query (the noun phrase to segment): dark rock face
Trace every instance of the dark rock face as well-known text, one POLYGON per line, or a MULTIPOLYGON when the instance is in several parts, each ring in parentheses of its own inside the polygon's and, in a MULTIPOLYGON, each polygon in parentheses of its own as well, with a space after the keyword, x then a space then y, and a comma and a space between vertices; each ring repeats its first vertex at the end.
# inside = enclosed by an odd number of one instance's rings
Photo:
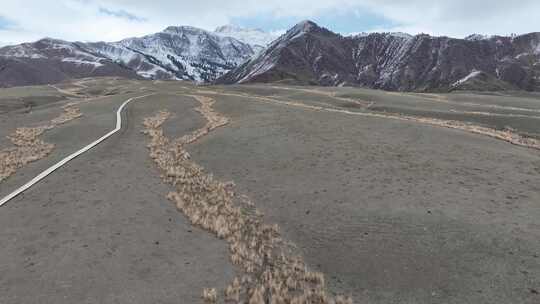
POLYGON ((434 37, 423 34, 415 36, 400 35, 389 33, 376 33, 362 36, 342 37, 307 20, 294 27, 270 45, 267 50, 220 78, 216 83, 238 83, 286 81, 302 84, 313 84, 331 86, 346 85, 404 91, 446 91, 464 89, 493 90, 511 89, 540 90, 540 33, 534 33, 513 37, 500 37, 465 39, 457 39, 446 37, 434 37))
POLYGON ((282 36, 270 44, 266 50, 229 73, 219 79, 218 83, 270 82, 286 79, 292 79, 300 83, 332 85, 350 78, 354 78, 354 65, 350 53, 350 46, 346 44, 344 38, 312 23, 307 21, 298 24, 282 36), (337 74, 339 79, 332 78, 337 74))

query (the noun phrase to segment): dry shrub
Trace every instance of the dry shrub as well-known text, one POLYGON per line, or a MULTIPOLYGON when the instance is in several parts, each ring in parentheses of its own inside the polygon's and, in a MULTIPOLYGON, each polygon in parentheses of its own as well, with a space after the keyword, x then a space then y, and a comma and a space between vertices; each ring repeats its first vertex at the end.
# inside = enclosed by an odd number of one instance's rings
POLYGON ((36 128, 19 128, 12 134, 8 138, 10 139, 14 146, 0 151, 0 182, 6 179, 13 174, 20 168, 31 162, 38 160, 46 156, 54 149, 54 145, 46 142, 38 138, 48 127, 38 127, 36 128))
POLYGON ((17 128, 8 138, 14 146, 0 151, 0 182, 6 179, 13 174, 20 168, 31 162, 36 161, 45 157, 52 152, 54 148, 54 144, 47 143, 39 138, 44 132, 51 129, 60 124, 62 124, 82 116, 79 110, 71 105, 67 105, 63 107, 64 111, 59 117, 55 118, 47 125, 31 128, 17 128))
POLYGON ((203 290, 203 295, 202 297, 205 303, 211 304, 212 303, 216 303, 217 301, 217 292, 215 288, 206 288, 204 289, 203 290))
POLYGON ((51 123, 55 126, 68 122, 77 118, 81 117, 82 115, 80 112, 79 108, 73 106, 73 104, 68 104, 64 106, 63 105, 64 112, 58 117, 52 120, 51 123))
MULTIPOLYGON (((231 302, 256 304, 263 303, 318 304, 337 303, 341 304, 352 303, 349 298, 338 297, 334 299, 326 294, 325 289, 324 276, 320 273, 309 271, 302 258, 294 255, 290 247, 282 239, 277 226, 263 223, 263 216, 245 196, 235 197, 233 183, 225 183, 215 179, 196 163, 191 161, 188 153, 184 147, 216 128, 227 124, 228 120, 212 110, 213 99, 202 96, 193 96, 202 104, 197 110, 209 121, 204 127, 190 134, 173 141, 164 136, 161 126, 170 116, 170 112, 162 111, 144 120, 145 132, 150 138, 150 155, 161 170, 163 179, 176 187, 175 191, 168 194, 168 199, 175 203, 177 207, 193 224, 211 232, 228 243, 232 263, 240 268, 243 274, 242 279, 235 278, 231 284, 224 290, 225 300, 231 302)), ((209 290, 205 289, 202 296, 206 299, 211 298, 209 290)))
POLYGON ((231 301, 238 302, 240 299, 240 295, 242 291, 242 286, 239 279, 236 276, 233 281, 225 290, 225 300, 227 301, 231 301))

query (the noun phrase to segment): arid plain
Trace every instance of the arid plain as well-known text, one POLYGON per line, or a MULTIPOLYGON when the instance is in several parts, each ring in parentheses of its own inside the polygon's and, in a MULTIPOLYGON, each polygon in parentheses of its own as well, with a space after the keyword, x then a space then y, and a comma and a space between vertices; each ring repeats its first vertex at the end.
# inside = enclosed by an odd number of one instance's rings
POLYGON ((0 199, 65 157, 115 128, 117 107, 129 98, 144 96, 126 106, 122 130, 70 162, 0 208, 0 303, 202 303, 232 301, 247 299, 258 303, 278 296, 285 301, 310 297, 341 303, 431 303, 540 303, 540 94, 459 92, 444 94, 397 93, 355 88, 333 88, 269 85, 199 86, 187 82, 139 81, 114 78, 90 78, 48 86, 20 87, 0 90, 0 199))

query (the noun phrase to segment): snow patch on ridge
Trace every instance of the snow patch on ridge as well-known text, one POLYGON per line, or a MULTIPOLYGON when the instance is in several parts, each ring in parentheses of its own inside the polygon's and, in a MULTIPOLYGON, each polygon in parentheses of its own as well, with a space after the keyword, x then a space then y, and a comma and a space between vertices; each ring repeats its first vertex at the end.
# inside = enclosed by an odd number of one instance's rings
POLYGON ((414 36, 410 34, 402 32, 356 32, 354 33, 350 33, 344 36, 348 37, 357 38, 366 37, 373 34, 381 34, 399 38, 408 39, 406 40, 414 38, 414 36))
POLYGON ((487 35, 477 34, 472 34, 468 36, 463 39, 471 41, 476 41, 487 40, 491 38, 491 37, 487 35))
POLYGON ((251 72, 237 82, 241 83, 256 76, 260 75, 268 71, 274 67, 275 63, 271 61, 261 61, 253 68, 251 72))
POLYGON ((88 61, 75 58, 65 58, 60 61, 65 62, 76 64, 79 65, 91 65, 95 67, 96 68, 102 66, 103 66, 103 64, 99 62, 95 61, 88 61))
POLYGON ((47 58, 47 57, 41 54, 35 49, 27 44, 22 44, 20 45, 4 47, 6 51, 1 55, 8 57, 27 58, 38 59, 43 58, 47 58))
POLYGON ((455 87, 461 85, 465 83, 471 79, 476 77, 480 75, 482 72, 483 71, 473 70, 472 70, 470 74, 469 74, 463 78, 453 83, 452 86, 455 87))

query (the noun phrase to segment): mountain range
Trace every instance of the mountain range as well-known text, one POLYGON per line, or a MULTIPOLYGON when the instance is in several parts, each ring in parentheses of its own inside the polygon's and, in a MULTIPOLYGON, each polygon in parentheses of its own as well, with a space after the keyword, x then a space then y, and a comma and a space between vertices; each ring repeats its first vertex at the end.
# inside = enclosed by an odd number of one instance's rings
POLYGON ((449 91, 458 89, 477 90, 507 90, 516 89, 536 91, 540 90, 540 32, 510 37, 472 35, 464 39, 458 39, 446 37, 434 37, 424 34, 413 36, 401 33, 373 33, 344 37, 309 21, 304 21, 295 26, 269 45, 267 49, 217 80, 218 83, 244 83, 285 81, 291 83, 330 86, 358 86, 388 90, 411 91, 449 91))
POLYGON ((279 37, 256 29, 245 29, 233 26, 221 26, 213 32, 187 26, 169 27, 158 33, 137 38, 130 38, 115 42, 70 42, 47 38, 34 42, 0 48, 0 86, 8 86, 52 83, 71 78, 94 76, 120 76, 132 78, 167 79, 187 80, 222 84, 268 82, 278 82, 330 86, 358 86, 388 90, 411 91, 493 90, 540 90, 540 33, 531 33, 512 37, 472 35, 462 39, 421 34, 413 36, 405 33, 367 33, 345 36, 335 33, 310 21, 302 21, 279 37))
POLYGON ((96 76, 119 76, 133 78, 190 80, 200 82, 210 82, 229 71, 264 49, 267 43, 277 38, 266 32, 229 26, 220 27, 214 32, 187 26, 171 26, 160 32, 142 37, 130 38, 115 42, 72 42, 48 38, 34 42, 0 48, 0 86, 10 86, 55 83, 66 79, 96 76))

